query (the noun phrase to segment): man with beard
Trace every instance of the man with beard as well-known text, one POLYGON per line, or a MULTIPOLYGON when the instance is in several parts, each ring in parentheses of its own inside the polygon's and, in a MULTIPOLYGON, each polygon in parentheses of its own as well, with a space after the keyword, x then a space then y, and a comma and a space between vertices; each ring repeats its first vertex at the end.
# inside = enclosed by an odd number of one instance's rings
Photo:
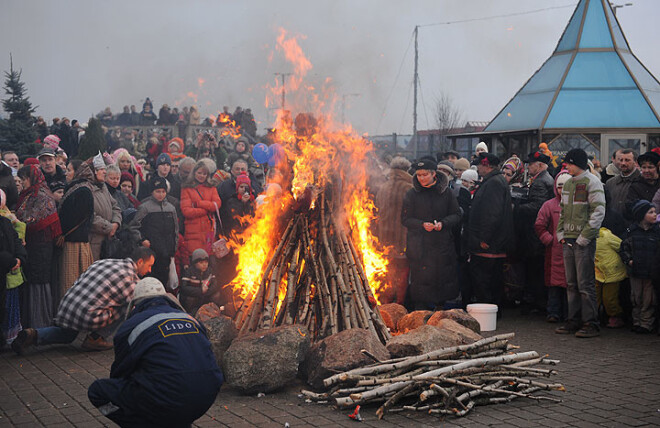
POLYGON ((66 174, 64 170, 56 164, 56 151, 50 148, 43 148, 38 154, 39 165, 47 183, 49 185, 53 182, 57 181, 64 182, 66 181, 66 174))
POLYGON ((641 174, 637 166, 637 153, 631 149, 622 149, 617 152, 617 161, 620 174, 609 179, 605 185, 605 191, 609 193, 611 197, 612 208, 620 214, 629 219, 626 209, 626 203, 630 188, 634 182, 638 180, 641 174))

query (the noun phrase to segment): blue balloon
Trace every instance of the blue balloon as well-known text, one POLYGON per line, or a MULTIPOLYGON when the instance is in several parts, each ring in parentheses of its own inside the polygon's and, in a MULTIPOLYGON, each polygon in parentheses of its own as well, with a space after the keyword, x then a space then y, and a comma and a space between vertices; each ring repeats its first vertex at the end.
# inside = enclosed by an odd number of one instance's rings
POLYGON ((268 164, 270 167, 274 167, 283 162, 287 159, 285 151, 283 147, 280 144, 276 143, 269 147, 271 154, 268 160, 268 164))
POLYGON ((252 151, 252 155, 256 162, 260 164, 267 163, 271 155, 270 151, 268 146, 263 143, 259 143, 254 146, 252 151))

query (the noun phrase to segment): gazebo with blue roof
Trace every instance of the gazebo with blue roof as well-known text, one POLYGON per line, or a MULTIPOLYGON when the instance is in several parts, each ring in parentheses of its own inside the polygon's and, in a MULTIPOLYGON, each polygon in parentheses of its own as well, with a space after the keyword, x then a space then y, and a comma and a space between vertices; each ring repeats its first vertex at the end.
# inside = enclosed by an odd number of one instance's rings
POLYGON ((641 153, 660 145, 660 83, 633 54, 607 0, 580 0, 553 54, 525 84, 480 134, 497 152, 525 154, 537 147, 539 142, 546 142, 554 153, 561 154, 574 147, 580 147, 606 163, 614 151, 623 147, 630 147, 641 153))

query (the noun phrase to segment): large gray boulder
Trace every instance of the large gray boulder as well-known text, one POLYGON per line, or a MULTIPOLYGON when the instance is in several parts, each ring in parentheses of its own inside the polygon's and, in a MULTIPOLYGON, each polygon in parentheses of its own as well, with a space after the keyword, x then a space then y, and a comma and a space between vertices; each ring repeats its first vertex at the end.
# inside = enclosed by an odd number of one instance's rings
POLYGON ((266 330, 262 330, 239 337, 233 341, 223 357, 223 371, 228 385, 236 388, 244 394, 251 394, 261 392, 270 392, 280 389, 295 379, 300 365, 310 345, 309 334, 304 326, 298 325, 287 325, 266 330))
POLYGON ((462 337, 452 331, 429 325, 424 325, 406 333, 395 336, 387 343, 387 349, 390 353, 392 358, 406 357, 423 354, 441 348, 462 345, 463 341, 462 337))
POLYGON ((210 340, 215 357, 218 364, 221 368, 223 365, 223 357, 225 353, 230 346, 232 342, 238 335, 238 331, 233 320, 226 316, 220 316, 205 320, 203 323, 207 330, 209 340, 210 340))
POLYGON ((325 338, 312 346, 306 356, 304 366, 304 371, 307 375, 308 383, 315 388, 323 388, 323 379, 337 373, 350 370, 355 368, 374 363, 373 359, 362 354, 361 350, 365 349, 381 361, 390 358, 389 352, 376 336, 367 330, 354 328, 354 329, 345 330, 325 338))
POLYGON ((476 333, 480 333, 480 325, 478 321, 464 310, 462 309, 450 309, 452 310, 437 311, 431 316, 427 322, 427 324, 434 325, 441 319, 450 319, 470 329, 476 333))

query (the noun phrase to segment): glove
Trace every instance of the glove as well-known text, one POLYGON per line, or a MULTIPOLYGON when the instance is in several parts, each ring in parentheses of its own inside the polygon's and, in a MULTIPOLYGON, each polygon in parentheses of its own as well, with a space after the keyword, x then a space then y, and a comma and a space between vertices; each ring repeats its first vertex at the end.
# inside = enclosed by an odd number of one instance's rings
POLYGON ((585 238, 581 235, 576 239, 576 244, 582 247, 588 246, 591 241, 590 240, 585 238))

